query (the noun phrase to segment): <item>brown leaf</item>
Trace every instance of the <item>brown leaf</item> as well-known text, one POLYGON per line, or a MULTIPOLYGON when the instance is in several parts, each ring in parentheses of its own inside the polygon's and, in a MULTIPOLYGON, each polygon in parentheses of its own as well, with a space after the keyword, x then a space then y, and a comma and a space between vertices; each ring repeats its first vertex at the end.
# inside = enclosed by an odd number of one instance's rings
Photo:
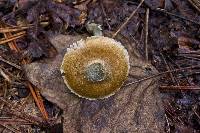
MULTIPOLYGON (((70 92, 65 85, 61 76, 60 69, 61 62, 66 48, 75 41, 80 39, 80 37, 59 35, 52 39, 52 43, 56 47, 60 54, 52 61, 46 60, 47 63, 38 63, 36 62, 29 65, 25 66, 26 73, 29 80, 35 85, 39 88, 41 88, 41 94, 50 101, 56 104, 64 110, 64 132, 72 132, 76 133, 81 132, 162 132, 164 127, 163 110, 161 100, 159 96, 157 85, 157 79, 151 79, 138 84, 131 85, 127 87, 123 87, 113 96, 106 99, 100 100, 91 101, 80 98, 70 92)), ((149 64, 143 62, 141 58, 137 58, 129 49, 131 66, 129 79, 126 82, 135 80, 139 77, 143 77, 158 72, 149 64), (147 67, 149 68, 147 73, 146 68, 147 67)), ((129 47, 127 44, 125 47, 129 47)))

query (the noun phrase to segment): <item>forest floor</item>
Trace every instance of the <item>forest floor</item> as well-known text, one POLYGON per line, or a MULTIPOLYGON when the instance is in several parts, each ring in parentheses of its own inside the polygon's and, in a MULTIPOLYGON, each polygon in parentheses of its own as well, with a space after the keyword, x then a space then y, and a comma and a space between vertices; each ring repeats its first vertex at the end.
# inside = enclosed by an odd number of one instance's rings
POLYGON ((0 0, 0 132, 24 132, 22 131, 38 132, 42 131, 51 132, 62 130, 62 120, 55 125, 54 121, 63 111, 40 95, 40 91, 31 84, 27 79, 23 70, 23 65, 46 58, 51 58, 55 56, 56 52, 48 38, 50 34, 68 34, 73 35, 90 34, 85 26, 89 23, 94 23, 100 25, 104 34, 108 32, 114 32, 113 36, 117 34, 136 44, 137 49, 146 61, 151 63, 161 73, 167 71, 171 71, 160 78, 159 87, 165 111, 165 131, 169 133, 174 132, 200 132, 200 51, 200 9, 194 7, 194 3, 189 2, 189 0, 136 0, 134 1, 128 0, 38 0, 0 0), (25 112, 21 111, 30 106, 31 110, 25 112), (47 119, 52 122, 46 123, 47 119), (36 117, 31 116, 36 113, 36 117), (13 126, 16 124, 22 126, 13 126), (26 125, 30 125, 27 129, 26 125))

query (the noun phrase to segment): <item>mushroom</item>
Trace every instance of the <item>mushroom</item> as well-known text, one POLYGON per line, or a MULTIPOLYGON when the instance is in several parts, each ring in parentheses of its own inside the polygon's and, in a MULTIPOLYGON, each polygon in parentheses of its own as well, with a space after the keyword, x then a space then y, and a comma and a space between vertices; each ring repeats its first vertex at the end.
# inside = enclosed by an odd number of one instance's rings
POLYGON ((127 50, 121 44, 121 43, 111 38, 100 36, 93 36, 88 38, 85 40, 81 40, 73 44, 68 48, 66 53, 64 56, 61 67, 61 72, 63 76, 65 83, 70 90, 74 93, 79 96, 90 100, 101 99, 106 98, 114 94, 121 87, 128 76, 129 68, 129 58, 127 50))

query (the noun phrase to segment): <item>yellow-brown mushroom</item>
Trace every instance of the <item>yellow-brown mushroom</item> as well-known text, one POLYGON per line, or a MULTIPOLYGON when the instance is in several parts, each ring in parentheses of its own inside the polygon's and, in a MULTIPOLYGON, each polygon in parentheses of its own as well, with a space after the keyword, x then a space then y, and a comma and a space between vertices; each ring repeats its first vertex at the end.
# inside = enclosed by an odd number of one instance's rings
POLYGON ((88 37, 86 40, 81 40, 73 44, 68 48, 63 60, 61 67, 61 72, 63 75, 64 81, 67 86, 72 92, 81 97, 86 98, 92 100, 96 99, 100 99, 108 97, 114 94, 122 85, 128 76, 129 68, 129 58, 127 50, 120 43, 113 39, 107 37, 99 36, 88 37))

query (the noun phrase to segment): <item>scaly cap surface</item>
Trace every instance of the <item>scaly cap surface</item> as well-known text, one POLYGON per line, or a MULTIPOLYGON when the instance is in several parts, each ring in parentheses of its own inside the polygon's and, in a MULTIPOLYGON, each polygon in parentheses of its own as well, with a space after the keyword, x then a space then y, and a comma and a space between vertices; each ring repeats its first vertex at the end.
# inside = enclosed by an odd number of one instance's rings
POLYGON ((92 100, 96 99, 100 99, 108 97, 114 94, 122 85, 128 76, 129 68, 129 58, 127 50, 122 46, 120 42, 118 42, 113 39, 107 37, 99 36, 88 37, 86 40, 81 40, 73 44, 68 48, 63 60, 61 67, 61 72, 63 76, 65 83, 70 90, 78 96, 92 100))

